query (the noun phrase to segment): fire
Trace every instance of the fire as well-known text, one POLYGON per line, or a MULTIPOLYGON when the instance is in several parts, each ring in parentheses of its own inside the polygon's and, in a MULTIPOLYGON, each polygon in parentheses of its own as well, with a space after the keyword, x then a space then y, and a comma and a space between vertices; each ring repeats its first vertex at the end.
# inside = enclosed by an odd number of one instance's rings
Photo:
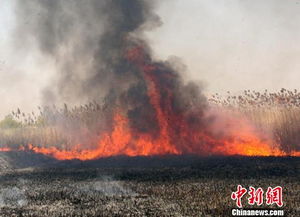
MULTIPOLYGON (((94 148, 89 148, 84 144, 80 144, 73 146, 68 149, 62 149, 54 146, 50 147, 33 145, 21 146, 17 149, 24 151, 28 150, 33 152, 51 156, 59 160, 69 160, 73 159, 86 160, 90 160, 99 158, 119 155, 136 156, 164 155, 169 154, 177 155, 186 154, 209 155, 213 154, 218 155, 272 156, 283 156, 287 155, 300 156, 300 152, 285 153, 278 148, 272 139, 261 137, 247 121, 240 118, 233 118, 216 116, 216 119, 224 121, 210 121, 216 124, 210 123, 203 113, 197 110, 189 111, 177 106, 179 100, 175 94, 176 88, 181 85, 178 80, 178 75, 171 70, 158 63, 154 63, 141 46, 137 46, 126 50, 124 57, 127 61, 135 65, 137 69, 141 74, 147 86, 147 96, 155 114, 155 122, 157 126, 157 136, 149 132, 140 132, 132 128, 126 112, 116 108, 113 119, 113 126, 111 131, 102 133, 101 137, 94 148)), ((0 149, 2 152, 14 150, 5 146, 0 149)))
POLYGON ((223 145, 217 147, 212 151, 225 155, 236 155, 255 156, 282 156, 287 155, 277 147, 271 147, 270 143, 263 142, 258 138, 253 135, 246 135, 243 137, 238 137, 233 140, 235 141, 224 141, 223 145))
MULTIPOLYGON (((98 143, 96 149, 84 149, 84 145, 79 145, 73 146, 72 150, 62 150, 56 147, 42 147, 34 146, 30 144, 27 147, 21 146, 16 150, 30 150, 36 153, 40 153, 42 154, 51 156, 59 160, 69 160, 73 159, 88 160, 117 155, 138 156, 162 155, 167 154, 181 154, 175 147, 171 145, 167 139, 163 136, 158 138, 157 140, 152 140, 151 136, 145 135, 140 135, 137 139, 129 132, 128 127, 128 119, 121 114, 117 113, 114 118, 114 127, 113 131, 109 134, 104 134, 102 138, 98 143)), ((14 150, 8 147, 5 147, 0 149, 3 152, 12 151, 14 150)))
MULTIPOLYGON (((83 144, 74 146, 69 150, 62 150, 56 147, 44 147, 34 146, 30 144, 26 146, 21 146, 16 150, 27 150, 46 155, 51 156, 59 160, 69 160, 73 159, 86 160, 90 160, 99 158, 119 155, 136 156, 142 156, 161 155, 172 154, 176 155, 185 154, 201 154, 206 153, 197 146, 203 142, 207 142, 207 144, 214 144, 210 147, 200 146, 209 150, 205 150, 211 154, 224 155, 264 156, 284 156, 289 155, 261 140, 255 136, 250 134, 249 135, 241 133, 234 135, 234 139, 226 141, 217 140, 206 135, 198 135, 193 138, 194 140, 198 140, 198 144, 196 143, 192 145, 187 149, 178 147, 171 143, 169 137, 163 134, 156 139, 152 138, 147 134, 136 137, 130 131, 128 124, 128 119, 120 113, 116 113, 114 120, 114 128, 111 133, 104 134, 95 149, 86 149, 83 144)), ((2 147, 0 150, 2 152, 14 151, 14 149, 7 147, 2 147)), ((300 152, 291 152, 289 156, 300 156, 300 152)))
POLYGON ((1 147, 0 150, 0 152, 7 152, 12 151, 12 149, 8 147, 1 147))

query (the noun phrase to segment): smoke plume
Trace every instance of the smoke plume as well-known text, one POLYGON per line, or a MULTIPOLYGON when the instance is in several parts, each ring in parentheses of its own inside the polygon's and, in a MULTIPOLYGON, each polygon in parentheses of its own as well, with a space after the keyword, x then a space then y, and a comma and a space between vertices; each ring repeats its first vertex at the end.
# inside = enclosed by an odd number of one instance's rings
MULTIPOLYGON (((147 90, 147 85, 142 71, 128 59, 126 52, 132 48, 139 48, 144 56, 146 62, 152 62, 150 48, 142 37, 143 32, 161 24, 160 20, 153 12, 154 2, 134 0, 112 0, 102 1, 94 0, 82 1, 70 0, 66 1, 56 0, 51 1, 43 0, 33 0, 29 1, 17 1, 17 15, 19 20, 29 19, 28 25, 19 25, 17 29, 18 35, 23 34, 22 43, 36 43, 43 53, 56 61, 59 74, 43 92, 43 98, 46 105, 61 102, 83 102, 104 99, 105 107, 110 108, 121 106, 131 120, 131 125, 143 132, 156 129, 155 112, 150 102, 147 90)), ((171 104, 177 110, 186 110, 196 104, 202 104, 198 108, 202 108, 205 103, 205 99, 201 94, 196 84, 190 84, 184 87, 179 73, 172 69, 170 64, 162 62, 156 62, 157 69, 156 74, 159 78, 161 88, 169 87, 173 95, 171 104)))
POLYGON ((151 28, 160 24, 160 20, 152 11, 153 5, 148 1, 127 0, 125 1, 119 0, 115 1, 109 0, 104 1, 92 0, 83 1, 69 0, 68 1, 56 0, 51 1, 43 0, 19 1, 16 3, 17 27, 17 36, 22 35, 19 43, 31 45, 35 43, 43 53, 56 61, 56 66, 58 71, 58 75, 44 91, 43 95, 45 104, 65 101, 72 102, 98 100, 102 97, 106 97, 115 98, 123 94, 134 86, 139 88, 141 77, 124 58, 124 49, 130 44, 135 44, 133 37, 138 37, 143 30, 151 28), (25 26, 23 20, 28 20, 25 26))
MULTIPOLYGON (((141 155, 184 154, 188 153, 203 154, 215 153, 219 154, 272 155, 281 155, 280 150, 270 147, 270 141, 266 141, 257 136, 256 130, 248 123, 222 117, 208 110, 207 102, 198 85, 184 82, 179 71, 173 62, 164 62, 153 59, 150 46, 143 37, 144 32, 160 25, 161 21, 154 11, 153 1, 137 0, 89 0, 85 1, 73 0, 32 0, 28 1, 18 0, 16 6, 18 25, 16 31, 18 35, 22 35, 20 43, 38 47, 43 54, 56 62, 58 74, 43 92, 44 105, 63 102, 73 103, 93 101, 101 102, 101 121, 112 126, 107 130, 98 126, 98 117, 90 116, 97 126, 95 131, 87 130, 88 134, 92 133, 94 150, 84 150, 86 142, 80 141, 80 145, 70 150, 62 150, 55 147, 48 149, 30 145, 23 149, 30 149, 36 152, 51 155, 58 159, 71 159, 76 158, 84 160, 123 154, 131 156, 141 155), (22 21, 28 18, 28 24, 24 26, 22 21)), ((85 130, 80 129, 76 135, 85 139, 89 137, 81 133, 85 130)), ((90 107, 98 109, 94 102, 90 107)), ((64 114, 68 114, 68 109, 66 105, 64 114)), ((68 127, 63 127, 63 131, 67 131, 68 127)))

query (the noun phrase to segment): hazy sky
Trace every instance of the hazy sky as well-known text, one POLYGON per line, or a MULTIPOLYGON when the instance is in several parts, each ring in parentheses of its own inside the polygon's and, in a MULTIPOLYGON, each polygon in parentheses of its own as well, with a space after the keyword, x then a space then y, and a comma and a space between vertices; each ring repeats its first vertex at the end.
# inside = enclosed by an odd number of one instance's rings
MULTIPOLYGON (((208 93, 212 92, 237 91, 247 89, 278 89, 282 87, 291 88, 298 88, 300 79, 300 0, 202 0, 164 0, 157 6, 157 11, 164 25, 150 32, 146 32, 146 36, 151 43, 156 58, 167 59, 171 56, 178 56, 187 67, 187 78, 204 82, 208 93)), ((0 97, 1 101, 0 116, 18 107, 28 110, 38 106, 40 99, 40 92, 55 73, 55 64, 40 55, 37 49, 22 49, 22 45, 14 43, 13 32, 15 22, 13 0, 0 0, 0 97)))

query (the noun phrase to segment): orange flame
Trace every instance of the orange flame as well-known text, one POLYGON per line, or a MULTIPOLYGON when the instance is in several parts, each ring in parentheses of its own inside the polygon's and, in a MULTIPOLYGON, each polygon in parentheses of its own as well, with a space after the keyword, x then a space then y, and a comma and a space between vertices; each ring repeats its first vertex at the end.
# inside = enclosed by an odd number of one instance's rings
MULTIPOLYGON (((233 140, 218 141, 213 138, 201 134, 194 137, 193 139, 199 140, 197 144, 196 143, 188 148, 177 147, 170 143, 169 137, 163 134, 156 139, 150 138, 152 137, 146 134, 135 137, 130 131, 128 125, 128 119, 118 112, 114 118, 114 127, 111 133, 104 134, 98 143, 96 148, 92 149, 86 149, 83 144, 74 146, 69 150, 62 150, 56 147, 44 147, 34 146, 30 144, 27 147, 21 146, 16 150, 31 150, 33 152, 51 156, 59 160, 69 160, 73 159, 86 160, 90 160, 99 158, 119 155, 136 156, 142 156, 161 155, 172 154, 177 155, 190 153, 195 154, 204 154, 203 150, 199 149, 200 147, 207 150, 210 154, 227 155, 263 156, 300 156, 300 152, 295 151, 289 154, 285 153, 277 148, 272 147, 269 143, 262 141, 254 135, 241 133, 233 135, 233 140), (202 141, 208 144, 218 144, 211 147, 202 145, 200 145, 202 141)), ((14 149, 7 147, 2 147, 0 150, 2 152, 14 151, 14 149)))
MULTIPOLYGON (((53 146, 51 147, 35 146, 30 144, 25 147, 21 145, 17 150, 31 150, 33 152, 51 156, 59 160, 69 160, 73 159, 90 160, 99 158, 119 155, 136 156, 162 155, 171 154, 177 155, 184 154, 192 154, 205 155, 209 154, 222 155, 268 156, 283 156, 287 155, 296 156, 300 156, 300 152, 285 153, 278 148, 271 139, 263 139, 255 132, 247 121, 242 119, 233 120, 225 117, 225 126, 221 123, 217 123, 217 127, 213 126, 205 126, 205 130, 200 126, 196 129, 190 125, 187 119, 186 114, 175 111, 172 105, 174 99, 172 87, 167 85, 176 79, 176 75, 166 71, 160 70, 158 65, 152 64, 149 58, 140 47, 136 47, 127 51, 126 58, 133 63, 136 64, 138 69, 142 72, 147 85, 149 101, 155 112, 156 121, 159 131, 155 137, 149 133, 134 133, 130 126, 128 117, 120 111, 115 112, 112 131, 103 133, 95 148, 89 149, 83 144, 79 144, 65 150, 53 146), (166 80, 171 82, 164 84, 160 84, 161 80, 166 80), (224 129, 221 134, 216 133, 220 128, 224 129), (222 135, 224 130, 227 135, 222 135)), ((12 151, 13 149, 5 146, 0 149, 3 152, 12 151)))

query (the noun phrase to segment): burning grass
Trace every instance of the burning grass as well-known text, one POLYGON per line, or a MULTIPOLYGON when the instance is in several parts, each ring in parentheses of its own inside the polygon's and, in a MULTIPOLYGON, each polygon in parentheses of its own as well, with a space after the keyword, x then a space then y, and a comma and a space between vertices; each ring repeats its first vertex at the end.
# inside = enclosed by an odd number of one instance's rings
POLYGON ((277 93, 262 93, 245 91, 243 95, 223 98, 217 94, 209 99, 210 105, 208 111, 213 114, 206 116, 216 118, 210 126, 209 132, 188 127, 184 121, 166 119, 159 107, 156 112, 162 116, 158 122, 160 131, 157 135, 133 131, 127 115, 119 111, 110 119, 105 116, 107 112, 105 105, 94 102, 78 107, 69 108, 65 103, 64 108, 51 107, 39 108, 39 113, 25 114, 18 109, 9 116, 9 128, 2 124, 0 135, 1 151, 19 150, 24 151, 29 150, 51 156, 61 160, 70 159, 88 160, 117 155, 140 156, 173 154, 230 155, 266 156, 282 156, 286 155, 299 156, 300 104, 300 94, 296 91, 290 91, 283 89, 277 93), (181 122, 179 135, 172 131, 176 129, 168 125, 174 122, 177 124, 181 122), (180 144, 173 143, 174 138, 178 137, 180 144))
POLYGON ((291 91, 283 88, 278 92, 268 92, 266 89, 264 92, 260 92, 247 90, 243 92, 243 94, 237 96, 231 95, 229 91, 227 96, 221 96, 218 94, 213 95, 209 100, 214 105, 218 107, 226 108, 231 112, 241 114, 253 123, 258 130, 265 132, 271 132, 275 143, 277 143, 281 145, 282 150, 289 153, 293 153, 299 157, 300 143, 300 139, 299 135, 300 127, 300 93, 296 90, 291 91))

